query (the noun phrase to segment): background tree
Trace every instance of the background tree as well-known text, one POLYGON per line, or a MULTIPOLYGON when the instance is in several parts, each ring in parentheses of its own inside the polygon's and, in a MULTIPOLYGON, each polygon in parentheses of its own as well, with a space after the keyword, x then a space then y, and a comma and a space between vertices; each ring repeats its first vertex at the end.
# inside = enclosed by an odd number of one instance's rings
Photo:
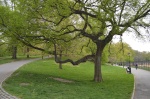
POLYGON ((150 52, 143 52, 135 51, 134 61, 149 61, 150 59, 150 52))
POLYGON ((8 45, 5 41, 4 37, 1 35, 0 36, 0 50, 1 48, 0 53, 0 57, 6 56, 9 55, 7 48, 8 48, 8 45))
POLYGON ((118 35, 122 36, 122 34, 129 30, 129 32, 136 33, 141 36, 144 35, 148 35, 149 31, 148 29, 150 25, 149 21, 147 21, 149 17, 150 9, 150 0, 139 0, 135 1, 129 0, 90 0, 35 0, 14 0, 16 6, 17 6, 16 10, 13 14, 10 19, 12 22, 8 25, 10 26, 14 25, 14 28, 6 27, 13 32, 13 36, 15 37, 23 43, 29 46, 45 52, 45 49, 37 47, 36 43, 52 42, 54 45, 54 53, 52 51, 48 51, 50 54, 55 54, 56 62, 61 63, 71 62, 73 65, 77 65, 82 62, 85 62, 90 59, 94 59, 94 81, 98 82, 102 81, 101 65, 102 55, 104 49, 111 40, 112 40, 113 36, 118 35), (68 42, 70 41, 79 39, 80 38, 85 38, 92 41, 96 47, 96 51, 90 55, 86 55, 82 56, 79 60, 74 61, 70 59, 60 60, 57 56, 56 49, 56 43, 53 41, 64 41, 68 42), (145 27, 143 28, 148 30, 144 33, 139 31, 141 27, 145 27), (64 35, 68 35, 72 38, 62 38, 66 36, 64 35), (66 20, 71 20, 67 22, 66 20), (61 36, 61 39, 58 38, 61 36))
POLYGON ((130 46, 126 43, 120 42, 116 43, 112 43, 109 48, 109 61, 110 63, 123 62, 128 62, 129 61, 129 57, 128 54, 129 52, 131 56, 130 57, 130 61, 134 61, 134 52, 130 46))

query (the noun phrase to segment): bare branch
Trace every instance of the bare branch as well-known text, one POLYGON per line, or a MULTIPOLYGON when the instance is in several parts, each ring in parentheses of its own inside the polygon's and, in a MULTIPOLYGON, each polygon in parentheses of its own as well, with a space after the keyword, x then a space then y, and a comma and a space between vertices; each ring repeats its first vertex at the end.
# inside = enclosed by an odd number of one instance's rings
POLYGON ((124 55, 124 44, 121 36, 120 36, 121 48, 118 52, 119 53, 122 51, 124 55))
MULTIPOLYGON (((44 14, 41 14, 38 10, 34 10, 41 16, 36 18, 38 19, 41 19, 47 22, 53 23, 55 26, 59 25, 67 16, 58 15, 62 17, 58 20, 57 19, 58 22, 53 21, 55 20, 48 20, 48 18, 46 18, 42 15, 44 14), (42 18, 40 18, 40 17, 41 17, 42 18)), ((71 15, 71 14, 70 13, 70 15, 71 15)))
POLYGON ((87 28, 87 24, 90 28, 91 30, 92 28, 92 27, 88 21, 88 17, 87 14, 85 19, 84 16, 82 14, 80 15, 85 22, 85 24, 83 30, 84 30, 87 28))
POLYGON ((147 16, 148 14, 149 16, 150 9, 148 10, 144 13, 138 17, 134 19, 134 21, 138 21, 137 20, 147 16))
POLYGON ((91 16, 89 17, 97 18, 97 15, 92 14, 84 11, 79 10, 75 10, 74 8, 74 13, 77 14, 82 15, 80 14, 91 16))
POLYGON ((142 35, 136 28, 132 27, 129 28, 133 29, 139 36, 143 36, 142 35))
POLYGON ((132 24, 133 23, 142 18, 147 16, 148 14, 149 16, 150 9, 148 10, 144 13, 138 16, 134 16, 136 17, 132 20, 129 20, 129 21, 123 24, 118 25, 121 27, 128 27, 126 26, 130 27, 132 24))
POLYGON ((53 54, 53 52, 47 51, 45 49, 37 47, 31 44, 31 43, 20 38, 17 38, 19 41, 28 46, 41 51, 45 52, 49 54, 53 54))
POLYGON ((126 0, 124 0, 123 3, 123 5, 119 16, 119 20, 118 24, 120 24, 122 15, 126 2, 126 0))
POLYGON ((87 44, 88 45, 83 45, 81 48, 81 52, 80 52, 81 54, 84 47, 88 47, 90 43, 90 38, 87 44))

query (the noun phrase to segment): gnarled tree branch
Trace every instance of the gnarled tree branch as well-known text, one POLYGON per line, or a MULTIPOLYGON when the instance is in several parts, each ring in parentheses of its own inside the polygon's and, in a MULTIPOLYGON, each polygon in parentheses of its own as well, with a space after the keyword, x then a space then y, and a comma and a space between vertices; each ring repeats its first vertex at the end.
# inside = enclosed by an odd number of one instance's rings
POLYGON ((54 46, 55 52, 54 50, 55 61, 58 63, 68 63, 69 62, 73 65, 77 65, 81 63, 85 62, 89 60, 93 60, 95 56, 96 55, 89 55, 85 56, 82 58, 76 61, 70 60, 72 59, 61 60, 57 57, 56 44, 54 44, 54 46))

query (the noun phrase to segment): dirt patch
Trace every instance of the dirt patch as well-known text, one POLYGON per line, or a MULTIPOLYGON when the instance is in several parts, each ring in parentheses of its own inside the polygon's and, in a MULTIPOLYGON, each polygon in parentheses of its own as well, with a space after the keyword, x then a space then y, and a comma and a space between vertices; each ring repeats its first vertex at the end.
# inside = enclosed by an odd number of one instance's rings
POLYGON ((63 82, 66 83, 72 83, 75 82, 70 80, 59 78, 49 77, 57 81, 63 82))
POLYGON ((27 83, 20 83, 20 86, 29 86, 31 84, 27 83))

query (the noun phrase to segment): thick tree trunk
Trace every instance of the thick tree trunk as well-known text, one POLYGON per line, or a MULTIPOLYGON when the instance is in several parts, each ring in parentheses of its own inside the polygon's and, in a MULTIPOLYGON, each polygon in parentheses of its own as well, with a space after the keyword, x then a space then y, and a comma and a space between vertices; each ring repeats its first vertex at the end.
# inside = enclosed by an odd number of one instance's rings
POLYGON ((95 62, 94 75, 94 80, 95 82, 99 82, 103 81, 101 69, 101 63, 102 57, 103 47, 101 47, 101 46, 97 44, 97 49, 95 57, 95 62))
POLYGON ((12 59, 17 59, 17 46, 12 46, 12 59))

